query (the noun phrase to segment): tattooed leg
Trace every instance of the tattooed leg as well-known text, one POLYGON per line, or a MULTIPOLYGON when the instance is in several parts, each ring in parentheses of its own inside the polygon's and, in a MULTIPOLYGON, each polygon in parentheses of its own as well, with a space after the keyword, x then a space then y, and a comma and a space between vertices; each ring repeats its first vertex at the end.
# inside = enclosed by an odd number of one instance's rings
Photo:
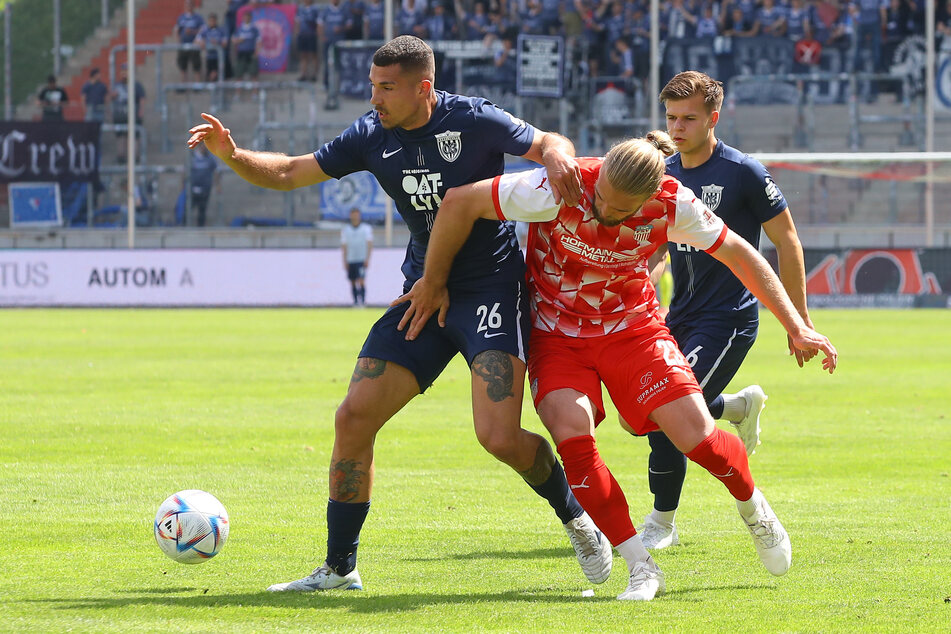
POLYGON ((385 360, 363 357, 358 359, 352 377, 352 382, 358 382, 365 378, 372 379, 378 378, 382 375, 386 368, 387 363, 385 360))
POLYGON ((519 472, 529 485, 536 486, 543 484, 551 476, 553 468, 556 462, 553 450, 548 442, 543 440, 538 446, 534 463, 529 469, 519 472))
POLYGON ((498 459, 520 472, 532 469, 541 438, 522 429, 520 425, 525 366, 523 362, 513 356, 500 351, 484 351, 475 356, 471 366, 473 409, 476 434, 483 447, 498 459))
POLYGON ((557 460, 551 446, 542 436, 521 428, 521 412, 524 382, 525 364, 514 357, 495 350, 478 354, 472 365, 473 404, 476 432, 481 444, 496 458, 512 467, 540 497, 544 498, 555 511, 563 525, 582 515, 583 510, 572 495, 561 465, 557 460))
POLYGON ((361 469, 361 463, 355 460, 341 459, 330 465, 330 498, 342 502, 349 502, 354 501, 360 492, 362 485, 367 483, 367 472, 361 469))
POLYGON ((329 499, 327 505, 327 548, 326 565, 339 576, 344 577, 355 571, 360 532, 368 514, 374 473, 373 452, 375 437, 384 424, 410 400, 419 393, 419 385, 413 373, 399 364, 373 358, 359 358, 355 367, 346 397, 336 411, 334 426, 334 445, 329 467, 329 499))
POLYGON ((514 395, 513 390, 514 370, 510 355, 500 351, 485 351, 476 356, 472 365, 472 372, 482 378, 487 384, 486 393, 493 402, 499 402, 514 395))
POLYGON ((403 366, 380 359, 367 357, 357 359, 346 397, 336 411, 334 425, 334 446, 331 456, 329 474, 329 491, 331 499, 342 502, 366 502, 370 498, 373 475, 373 447, 377 433, 388 420, 419 392, 418 384, 414 375, 403 366))

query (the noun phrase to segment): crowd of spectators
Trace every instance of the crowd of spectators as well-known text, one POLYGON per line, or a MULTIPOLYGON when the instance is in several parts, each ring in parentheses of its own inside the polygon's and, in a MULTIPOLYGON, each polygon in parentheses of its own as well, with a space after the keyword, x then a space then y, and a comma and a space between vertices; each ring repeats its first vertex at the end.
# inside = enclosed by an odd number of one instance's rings
MULTIPOLYGON (((645 78, 648 73, 650 27, 649 0, 394 0, 394 34, 412 34, 432 42, 451 40, 481 41, 494 57, 494 77, 498 83, 514 85, 515 67, 514 43, 519 33, 564 36, 569 42, 569 50, 576 51, 587 76, 645 78)), ((888 70, 882 51, 909 36, 924 34, 925 0, 660 0, 659 32, 661 40, 707 39, 714 40, 760 37, 782 38, 794 42, 794 60, 799 67, 818 64, 824 48, 837 48, 852 57, 852 67, 877 72, 888 70)), ((257 76, 261 34, 248 11, 239 24, 238 13, 242 7, 272 4, 296 4, 294 47, 302 81, 326 80, 325 64, 330 46, 342 40, 383 40, 385 11, 383 0, 229 0, 222 24, 214 13, 203 15, 192 0, 185 0, 174 30, 180 44, 194 44, 198 49, 180 51, 176 59, 184 81, 216 81, 222 72, 227 79, 252 79, 257 76)), ((81 94, 87 120, 103 121, 109 100, 120 102, 114 122, 121 123, 122 97, 103 84, 95 68, 81 94)), ((68 97, 53 77, 37 97, 44 120, 60 120, 68 97)), ((951 46, 951 0, 936 0, 936 36, 951 46)))
MULTIPOLYGON (((589 75, 645 76, 650 29, 649 0, 395 0, 394 34, 413 34, 429 41, 452 40, 483 40, 494 52, 501 77, 513 72, 512 44, 519 33, 565 36, 579 49, 589 75)), ((659 30, 661 39, 781 37, 796 43, 795 54, 799 63, 816 63, 824 47, 835 47, 872 60, 869 70, 884 71, 883 46, 924 32, 924 0, 661 0, 659 30)), ((383 39, 384 9, 382 0, 297 0, 296 46, 303 80, 315 80, 331 45, 341 40, 383 39)), ((230 0, 223 33, 234 34, 241 28, 234 23, 237 12, 242 5, 268 4, 271 0, 230 0)), ((937 36, 951 36, 951 0, 937 1, 937 36)), ((196 44, 213 41, 207 24, 195 36, 196 44)), ((185 42, 190 33, 180 19, 179 33, 185 42)), ((234 37, 225 35, 225 42, 234 42, 234 37)))

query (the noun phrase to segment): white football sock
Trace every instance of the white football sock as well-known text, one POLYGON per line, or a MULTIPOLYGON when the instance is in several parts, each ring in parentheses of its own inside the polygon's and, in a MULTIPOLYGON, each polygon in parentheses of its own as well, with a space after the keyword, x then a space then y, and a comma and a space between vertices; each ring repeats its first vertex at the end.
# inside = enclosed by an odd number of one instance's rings
POLYGON ((638 562, 647 561, 650 556, 643 544, 639 535, 633 536, 616 547, 619 554, 625 559, 629 571, 633 568, 634 564, 638 562))
POLYGON ((724 403, 722 419, 734 422, 740 422, 746 415, 747 402, 745 398, 735 394, 728 394, 721 394, 724 403))
POLYGON ((737 501, 737 507, 742 517, 748 523, 752 520, 756 519, 755 515, 759 509, 761 503, 764 497, 758 488, 754 488, 753 494, 749 500, 745 501, 737 501))
POLYGON ((676 509, 669 511, 660 511, 656 509, 653 509, 650 515, 655 522, 663 526, 668 527, 672 526, 674 522, 674 518, 676 513, 676 509))

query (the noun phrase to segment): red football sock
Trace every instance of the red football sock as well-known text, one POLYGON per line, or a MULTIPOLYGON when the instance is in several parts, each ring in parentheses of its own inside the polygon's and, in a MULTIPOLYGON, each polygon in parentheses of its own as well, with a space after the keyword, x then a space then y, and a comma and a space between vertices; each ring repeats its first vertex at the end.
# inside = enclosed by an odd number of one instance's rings
POLYGON ((588 434, 567 439, 558 445, 557 450, 562 459, 566 476, 574 495, 598 527, 615 547, 637 534, 630 518, 628 504, 621 488, 601 458, 597 450, 594 437, 588 434))
POLYGON ((713 433, 708 436, 696 447, 685 455, 692 461, 703 467, 724 484, 735 498, 742 501, 749 500, 753 493, 754 483, 749 467, 747 454, 743 442, 734 434, 715 428, 713 433))

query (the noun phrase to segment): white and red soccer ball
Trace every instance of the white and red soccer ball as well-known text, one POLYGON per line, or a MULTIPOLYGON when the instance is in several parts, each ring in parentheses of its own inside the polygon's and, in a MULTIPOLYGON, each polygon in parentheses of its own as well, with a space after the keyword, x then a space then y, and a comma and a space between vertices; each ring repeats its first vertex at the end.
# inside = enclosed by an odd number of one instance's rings
POLYGON ((170 558, 180 563, 193 564, 204 562, 218 554, 227 539, 229 531, 229 521, 226 509, 212 494, 199 490, 184 490, 170 496, 160 505, 154 521, 154 535, 159 548, 170 558))

